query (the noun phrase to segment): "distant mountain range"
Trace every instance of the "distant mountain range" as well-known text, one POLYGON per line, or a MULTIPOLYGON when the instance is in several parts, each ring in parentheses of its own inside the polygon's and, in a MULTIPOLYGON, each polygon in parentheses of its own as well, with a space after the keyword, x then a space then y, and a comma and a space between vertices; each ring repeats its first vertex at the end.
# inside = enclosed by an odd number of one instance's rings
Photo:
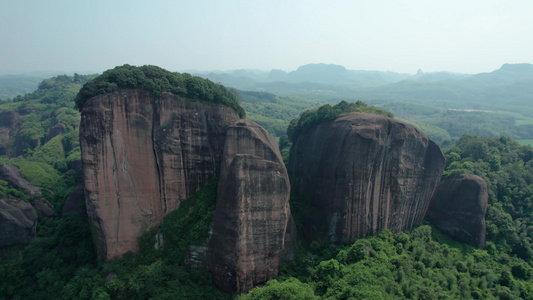
MULTIPOLYGON (((505 64, 499 69, 492 72, 473 75, 447 72, 437 72, 425 73, 420 70, 415 74, 377 71, 349 70, 340 65, 318 63, 305 65, 291 72, 274 69, 270 71, 252 70, 239 70, 208 72, 190 72, 196 75, 206 78, 218 83, 244 91, 267 92, 281 96, 299 96, 321 102, 337 102, 341 100, 362 100, 372 103, 381 103, 385 101, 405 101, 428 104, 449 108, 500 110, 503 106, 506 111, 515 111, 533 116, 533 87, 533 64, 505 64)), ((10 98, 35 90, 43 77, 30 75, 1 75, 0 80, 0 100, 10 98)))
POLYGON ((523 112, 524 106, 528 104, 527 110, 533 115, 533 108, 529 104, 533 102, 533 64, 505 64, 499 69, 492 72, 473 75, 447 72, 437 72, 425 73, 419 70, 416 74, 407 74, 391 72, 350 70, 340 65, 322 64, 311 64, 302 66, 291 72, 285 72, 281 70, 262 71, 254 70, 236 70, 223 72, 198 73, 194 74, 237 89, 243 90, 268 92, 282 96, 300 96, 323 102, 334 102, 342 99, 349 100, 360 99, 368 101, 407 101, 424 103, 439 104, 445 107, 498 109, 500 105, 505 105, 506 109, 523 112))
POLYGON ((13 98, 18 95, 22 95, 28 93, 30 93, 37 89, 38 85, 44 78, 36 76, 28 75, 0 75, 0 100, 4 100, 9 98, 13 98))
POLYGON ((319 63, 320 64, 308 64, 300 67, 296 70, 289 72, 277 69, 273 69, 270 71, 265 71, 253 69, 243 69, 224 71, 202 72, 192 72, 196 75, 208 78, 212 80, 223 79, 232 79, 236 81, 241 80, 245 82, 251 80, 259 82, 281 82, 300 83, 309 82, 323 84, 359 84, 364 83, 372 85, 375 84, 379 85, 406 80, 422 80, 426 81, 449 80, 459 80, 474 76, 496 76, 502 78, 506 78, 531 77, 533 72, 533 65, 524 63, 522 64, 505 64, 499 69, 490 73, 481 73, 476 75, 447 72, 432 72, 426 73, 420 70, 415 74, 398 73, 389 71, 379 71, 349 70, 340 65, 319 63))

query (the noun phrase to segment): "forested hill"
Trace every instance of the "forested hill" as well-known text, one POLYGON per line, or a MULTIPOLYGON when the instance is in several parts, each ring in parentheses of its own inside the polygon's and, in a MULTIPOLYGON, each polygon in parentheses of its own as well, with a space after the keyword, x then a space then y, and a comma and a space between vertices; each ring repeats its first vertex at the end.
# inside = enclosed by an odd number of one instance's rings
MULTIPOLYGON (((93 77, 80 75, 66 76, 62 75, 42 81, 37 91, 0 103, 0 144, 4 150, 0 155, 0 164, 16 165, 24 177, 40 188, 43 196, 53 206, 54 214, 48 218, 40 215, 36 228, 37 236, 26 246, 3 247, 0 252, 0 299, 68 299, 146 299, 150 298, 173 299, 317 299, 321 298, 342 299, 426 299, 437 298, 460 299, 533 299, 533 148, 519 144, 508 137, 481 137, 462 134, 470 129, 481 133, 512 127, 519 120, 526 127, 527 119, 501 114, 499 120, 490 112, 450 111, 424 104, 395 101, 381 103, 381 107, 394 112, 396 118, 417 122, 444 136, 448 134, 448 146, 443 149, 447 163, 446 175, 466 173, 476 174, 487 180, 489 191, 489 205, 487 213, 487 241, 485 249, 476 249, 451 240, 427 223, 407 233, 393 234, 386 232, 332 249, 327 241, 318 240, 297 244, 295 261, 282 265, 279 278, 246 294, 230 295, 221 292, 212 284, 209 272, 185 265, 173 249, 187 249, 185 244, 170 240, 163 252, 154 248, 153 232, 140 238, 140 252, 109 262, 98 261, 89 223, 85 216, 61 214, 65 202, 79 179, 79 150, 78 135, 79 113, 75 108, 74 98, 78 90, 93 77), (423 122, 416 116, 427 116, 423 122)), ((250 117, 271 124, 270 130, 281 136, 289 122, 307 109, 318 106, 319 101, 301 97, 277 96, 263 91, 241 92, 240 103, 250 117)), ((34 201, 32 197, 12 188, 8 182, 0 180, 0 197, 19 197, 23 201, 34 201)), ((176 217, 164 220, 166 230, 183 230, 187 235, 190 224, 176 221, 176 217)), ((202 207, 188 203, 176 214, 196 217, 202 207)), ((202 200, 194 203, 211 203, 217 188, 210 187, 197 195, 202 200)), ((502 76, 509 78, 508 72, 517 74, 516 65, 480 77, 502 76)), ((529 74, 527 65, 521 72, 529 74)), ((494 131, 490 135, 497 135, 504 131, 494 131)), ((186 235, 187 242, 195 237, 186 235)))
POLYGON ((508 138, 489 138, 464 135, 454 146, 444 149, 447 165, 445 176, 468 173, 479 175, 487 181, 489 189, 489 205, 486 218, 487 228, 487 242, 484 249, 476 249, 449 239, 429 224, 421 226, 409 232, 395 234, 385 231, 373 237, 361 239, 352 244, 332 249, 326 241, 317 240, 302 248, 294 261, 284 266, 281 277, 244 295, 240 299, 460 299, 533 299, 533 148, 521 145, 508 138))
POLYGON ((44 79, 36 76, 12 75, 0 75, 0 101, 14 98, 18 95, 29 93, 35 90, 40 82, 44 79))
POLYGON ((339 65, 312 64, 303 66, 292 72, 286 72, 279 70, 273 70, 269 72, 255 71, 237 71, 201 73, 199 75, 232 87, 243 90, 268 92, 283 96, 305 96, 313 99, 325 101, 334 98, 356 97, 362 100, 380 99, 384 100, 421 101, 431 102, 438 101, 446 101, 453 103, 460 101, 466 101, 465 105, 480 104, 491 104, 495 101, 504 101, 511 100, 518 103, 532 91, 533 65, 529 64, 505 64, 499 69, 488 73, 472 74, 461 74, 446 72, 435 72, 425 73, 420 70, 414 75, 390 72, 349 70, 339 65))
POLYGON ((424 75, 415 80, 405 80, 375 88, 360 91, 360 95, 365 98, 396 99, 430 103, 446 103, 457 108, 469 108, 489 110, 501 110, 527 113, 533 116, 533 109, 525 104, 530 103, 533 92, 533 65, 527 64, 505 64, 499 69, 489 73, 484 73, 452 79, 430 80, 424 80, 424 75))
MULTIPOLYGON (((443 72, 424 73, 421 69, 414 75, 389 72, 349 70, 341 66, 322 64, 311 64, 303 66, 292 72, 277 70, 268 71, 246 70, 199 74, 215 82, 239 89, 241 104, 249 114, 249 118, 263 126, 277 137, 282 137, 289 122, 303 111, 316 106, 320 103, 337 103, 343 100, 350 102, 361 100, 369 104, 391 111, 399 119, 415 124, 440 145, 448 146, 465 133, 475 135, 496 137, 509 136, 526 144, 533 144, 533 110, 530 105, 533 86, 533 64, 505 64, 499 69, 491 72, 472 75, 443 72)), ((115 74, 116 79, 125 76, 115 74)))

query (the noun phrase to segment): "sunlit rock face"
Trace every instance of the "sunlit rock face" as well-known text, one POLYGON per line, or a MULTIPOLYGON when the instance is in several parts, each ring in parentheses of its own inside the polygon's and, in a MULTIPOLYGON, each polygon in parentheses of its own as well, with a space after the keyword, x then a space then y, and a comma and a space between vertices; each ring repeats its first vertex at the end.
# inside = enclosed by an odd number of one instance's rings
POLYGON ((215 177, 219 175, 217 201, 211 228, 212 232, 199 262, 212 270, 214 282, 223 290, 229 292, 246 291, 277 276, 279 263, 286 240, 293 243, 295 230, 287 235, 287 224, 293 225, 289 206, 290 186, 287 172, 275 139, 262 127, 250 121, 240 120, 233 110, 225 106, 187 99, 164 93, 155 100, 144 90, 122 90, 117 92, 96 96, 84 104, 80 129, 80 139, 87 211, 98 237, 99 255, 105 258, 118 257, 129 251, 137 251, 137 238, 149 229, 160 224, 165 216, 215 177))
POLYGON ((371 114, 353 114, 344 116, 332 121, 322 123, 298 136, 291 149, 288 169, 291 182, 292 198, 300 216, 305 236, 308 240, 328 238, 332 245, 375 234, 386 229, 397 232, 409 229, 423 221, 431 199, 445 167, 444 157, 439 147, 424 134, 413 126, 387 117, 371 114))
POLYGON ((476 175, 466 174, 462 174, 447 178, 440 183, 434 196, 426 216, 428 220, 438 228, 452 237, 460 241, 474 246, 480 248, 484 248, 486 230, 485 219, 488 203, 488 191, 487 184, 484 179, 476 175))
POLYGON ((222 105, 188 99, 167 93, 162 93, 156 100, 145 90, 121 90, 116 92, 95 96, 84 104, 80 129, 80 138, 87 212, 98 235, 98 248, 100 256, 106 258, 118 257, 127 252, 137 250, 137 237, 148 229, 160 224, 166 214, 178 208, 181 202, 189 197, 210 181, 219 171, 225 141, 226 129, 239 118, 232 109, 222 105))
POLYGON ((287 227, 290 217, 289 197, 290 187, 288 176, 275 139, 264 129, 251 121, 241 120, 228 128, 218 188, 217 204, 213 222, 213 235, 209 245, 211 252, 211 268, 215 282, 220 289, 229 292, 240 292, 250 290, 255 286, 277 277, 280 258, 283 249, 287 227))

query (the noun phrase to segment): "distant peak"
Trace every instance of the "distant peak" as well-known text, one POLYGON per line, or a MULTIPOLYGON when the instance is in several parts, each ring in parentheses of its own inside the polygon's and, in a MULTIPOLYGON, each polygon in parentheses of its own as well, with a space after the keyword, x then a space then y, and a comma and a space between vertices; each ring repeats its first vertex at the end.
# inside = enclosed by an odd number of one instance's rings
POLYGON ((533 66, 532 64, 524 63, 517 63, 515 64, 503 64, 501 68, 498 70, 507 71, 533 71, 533 66))
POLYGON ((297 71, 310 70, 329 70, 342 71, 346 71, 345 67, 341 65, 331 64, 319 63, 315 63, 317 64, 309 64, 301 66, 297 69, 297 71))

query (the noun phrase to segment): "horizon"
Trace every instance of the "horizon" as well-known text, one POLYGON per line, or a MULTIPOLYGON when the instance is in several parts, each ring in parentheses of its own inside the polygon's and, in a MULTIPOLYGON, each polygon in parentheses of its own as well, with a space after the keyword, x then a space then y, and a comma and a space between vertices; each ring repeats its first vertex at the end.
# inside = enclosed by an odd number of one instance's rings
MULTIPOLYGON (((349 69, 342 65, 321 63, 308 63, 300 66, 292 70, 281 70, 288 73, 296 71, 301 67, 311 65, 318 65, 322 64, 327 65, 334 65, 343 67, 350 71, 386 72, 389 72, 399 74, 416 75, 420 71, 424 74, 444 73, 466 75, 473 75, 485 73, 490 73, 499 70, 505 65, 533 65, 530 63, 504 63, 498 68, 486 72, 474 73, 462 73, 445 70, 428 72, 421 69, 419 69, 412 73, 396 72, 392 70, 387 70, 383 71, 379 70, 369 70, 349 69)), ((0 73, 0 76, 15 76, 48 78, 63 75, 73 76, 76 73, 82 75, 103 74, 101 73, 119 66, 117 65, 105 70, 101 72, 93 72, 89 71, 83 72, 71 71, 71 72, 56 70, 37 70, 21 73, 12 72, 0 73)), ((212 70, 167 70, 173 72, 207 75, 211 73, 225 74, 229 74, 232 72, 241 71, 245 71, 265 73, 281 69, 269 69, 246 68, 242 69, 212 70)), ((164 69, 162 66, 157 66, 164 69)))
POLYGON ((389 71, 397 73, 414 74, 420 69, 429 73, 445 71, 453 73, 476 74, 496 70, 506 63, 533 63, 533 40, 525 38, 533 23, 533 5, 528 1, 448 1, 444 3, 429 3, 423 0, 381 1, 366 2, 341 0, 325 3, 318 1, 290 1, 249 2, 234 0, 223 3, 211 0, 201 2, 161 1, 156 4, 137 1, 96 1, 85 3, 56 0, 46 1, 24 0, 4 2, 0 11, 0 27, 9 29, 0 32, 0 74, 42 72, 94 74, 125 64, 136 65, 155 65, 171 71, 260 70, 280 69, 288 72, 307 64, 317 62, 340 65, 350 70, 389 71))

